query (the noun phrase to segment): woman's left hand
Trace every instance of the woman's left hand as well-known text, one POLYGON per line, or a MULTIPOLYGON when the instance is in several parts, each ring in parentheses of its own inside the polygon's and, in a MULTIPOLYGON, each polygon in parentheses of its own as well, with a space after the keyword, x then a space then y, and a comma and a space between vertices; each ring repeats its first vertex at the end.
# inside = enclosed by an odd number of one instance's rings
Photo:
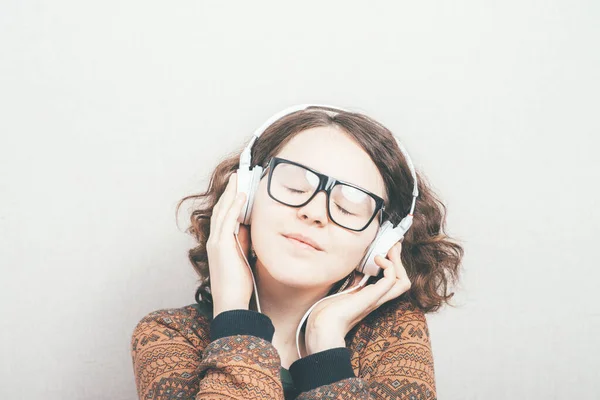
MULTIPOLYGON (((350 292, 323 301, 313 310, 309 316, 305 333, 305 342, 307 355, 337 347, 345 347, 345 336, 354 326, 370 313, 386 302, 399 296, 410 289, 411 284, 401 260, 401 254, 402 242, 397 242, 389 251, 386 258, 375 256, 375 263, 385 271, 383 277, 376 282, 350 292)), ((358 284, 364 275, 356 272, 356 276, 350 288, 358 284)))

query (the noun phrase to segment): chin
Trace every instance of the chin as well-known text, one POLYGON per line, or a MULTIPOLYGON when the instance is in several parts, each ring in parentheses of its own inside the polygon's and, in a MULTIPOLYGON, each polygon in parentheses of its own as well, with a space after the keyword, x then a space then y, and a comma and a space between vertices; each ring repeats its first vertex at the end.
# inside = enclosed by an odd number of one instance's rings
POLYGON ((271 260, 265 260, 266 264, 264 267, 273 279, 287 286, 294 287, 306 287, 313 286, 320 280, 317 278, 322 278, 319 274, 319 269, 322 273, 322 269, 316 265, 308 263, 305 261, 296 259, 292 256, 280 253, 271 260))

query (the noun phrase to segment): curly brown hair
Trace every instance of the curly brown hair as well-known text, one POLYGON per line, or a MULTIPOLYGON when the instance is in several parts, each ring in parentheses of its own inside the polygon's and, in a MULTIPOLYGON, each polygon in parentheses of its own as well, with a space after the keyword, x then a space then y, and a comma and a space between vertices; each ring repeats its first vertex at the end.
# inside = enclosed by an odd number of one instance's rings
MULTIPOLYGON (((341 112, 331 115, 321 108, 310 108, 292 113, 278 120, 267 128, 253 146, 251 153, 253 164, 265 166, 270 158, 278 153, 289 140, 302 131, 316 127, 335 126, 342 129, 364 149, 375 164, 383 178, 389 204, 385 204, 384 218, 390 220, 395 226, 409 212, 412 201, 413 182, 409 167, 392 134, 387 128, 363 114, 356 112, 341 112)), ((461 246, 444 233, 446 214, 446 207, 437 197, 422 174, 416 170, 419 194, 416 201, 412 226, 406 233, 403 241, 401 258, 411 283, 411 288, 399 297, 420 308, 424 313, 437 311, 443 303, 448 303, 454 293, 448 293, 448 283, 457 284, 459 277, 459 269, 464 252, 461 246)), ((210 220, 213 208, 226 188, 229 176, 238 169, 242 147, 221 161, 211 175, 207 190, 201 193, 187 196, 180 200, 176 209, 176 217, 183 202, 187 200, 200 200, 201 205, 193 209, 190 216, 191 225, 185 231, 194 237, 198 245, 188 251, 189 260, 200 277, 196 297, 202 296, 203 301, 212 304, 209 269, 206 244, 210 234, 210 220)), ((332 286, 329 294, 335 293, 349 280, 344 278, 332 286)))

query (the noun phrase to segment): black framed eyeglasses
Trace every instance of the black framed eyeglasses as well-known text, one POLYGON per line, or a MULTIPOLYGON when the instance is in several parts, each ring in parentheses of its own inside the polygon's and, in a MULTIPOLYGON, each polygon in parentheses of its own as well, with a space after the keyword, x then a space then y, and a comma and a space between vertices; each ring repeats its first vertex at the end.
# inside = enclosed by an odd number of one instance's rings
POLYGON ((354 231, 364 231, 380 210, 380 224, 381 224, 385 207, 383 198, 353 184, 328 176, 296 162, 273 156, 265 169, 265 174, 268 169, 268 194, 273 200, 288 206, 298 208, 307 204, 321 191, 325 191, 327 198, 327 210, 330 220, 342 227, 354 231))

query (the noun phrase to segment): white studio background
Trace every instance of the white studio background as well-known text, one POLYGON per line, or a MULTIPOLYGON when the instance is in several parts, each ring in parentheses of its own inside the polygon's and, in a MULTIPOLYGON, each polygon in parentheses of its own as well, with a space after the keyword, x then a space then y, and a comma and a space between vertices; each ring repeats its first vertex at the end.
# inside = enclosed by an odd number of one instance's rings
POLYGON ((208 174, 221 158, 243 146, 252 131, 272 114, 292 104, 312 102, 356 108, 380 120, 403 140, 418 169, 425 174, 448 207, 448 234, 461 240, 465 248, 463 279, 455 297, 456 308, 445 307, 429 317, 439 399, 596 399, 600 397, 600 307, 596 296, 599 276, 596 252, 599 182, 600 3, 593 1, 370 1, 281 2, 273 1, 106 1, 100 2, 3 0, 0 5, 0 397, 15 399, 136 399, 129 342, 136 323, 149 311, 192 304, 197 280, 186 254, 194 241, 184 233, 186 206, 177 229, 174 205, 181 197, 204 189, 208 174))

